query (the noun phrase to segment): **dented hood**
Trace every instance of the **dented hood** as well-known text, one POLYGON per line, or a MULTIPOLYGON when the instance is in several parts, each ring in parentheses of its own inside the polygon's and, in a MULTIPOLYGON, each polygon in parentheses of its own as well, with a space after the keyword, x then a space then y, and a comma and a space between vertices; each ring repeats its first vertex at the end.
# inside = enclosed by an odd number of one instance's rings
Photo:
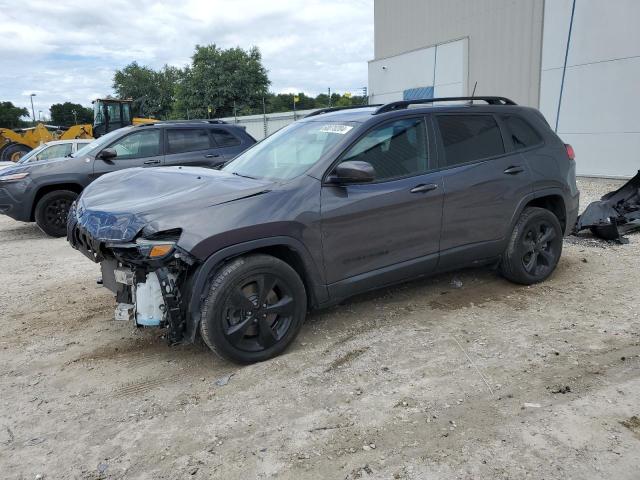
POLYGON ((161 167, 157 168, 139 168, 127 169, 105 175, 88 186, 79 199, 75 210, 71 214, 75 216, 75 220, 94 238, 103 241, 132 241, 143 228, 147 234, 164 229, 163 225, 171 225, 170 228, 183 228, 182 223, 209 208, 246 198, 267 193, 272 182, 242 177, 226 172, 194 167, 161 167))

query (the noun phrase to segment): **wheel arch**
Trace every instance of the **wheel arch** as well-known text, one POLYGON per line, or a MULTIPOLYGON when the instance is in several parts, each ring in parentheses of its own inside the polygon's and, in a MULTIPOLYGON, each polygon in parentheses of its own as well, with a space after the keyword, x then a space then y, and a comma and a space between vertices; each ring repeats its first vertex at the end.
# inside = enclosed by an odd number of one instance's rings
POLYGON ((534 192, 522 198, 515 211, 510 223, 509 228, 505 233, 505 241, 508 239, 523 211, 528 207, 537 207, 546 209, 554 213, 560 222, 564 236, 567 234, 571 226, 567 226, 567 212, 566 207, 567 203, 561 189, 551 188, 534 192))
POLYGON ((551 211, 558 219, 562 228, 563 235, 567 233, 567 218, 566 205, 563 197, 559 194, 552 194, 537 197, 529 201, 525 206, 525 208, 530 207, 539 207, 551 211))
POLYGON ((78 194, 82 193, 83 187, 79 184, 71 182, 66 183, 62 183, 52 184, 42 186, 37 190, 32 203, 31 208, 30 217, 30 221, 35 221, 35 211, 38 203, 43 196, 51 192, 58 190, 67 190, 72 191, 78 194))
POLYGON ((300 241, 290 237, 281 236, 254 240, 227 247, 213 254, 195 270, 189 282, 190 292, 187 303, 185 340, 190 343, 194 342, 200 319, 201 305, 206 295, 212 275, 231 260, 240 256, 257 253, 271 255, 283 261, 293 268, 299 275, 305 287, 308 303, 312 307, 319 305, 327 301, 328 295, 319 270, 305 246, 300 241))

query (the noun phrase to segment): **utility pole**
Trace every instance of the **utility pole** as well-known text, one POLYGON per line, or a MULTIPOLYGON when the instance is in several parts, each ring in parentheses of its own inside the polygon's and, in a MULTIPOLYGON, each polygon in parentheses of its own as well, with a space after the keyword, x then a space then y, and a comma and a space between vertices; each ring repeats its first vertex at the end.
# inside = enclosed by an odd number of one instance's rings
POLYGON ((328 107, 331 107, 331 89, 329 86, 328 91, 328 107))
POLYGON ((36 120, 35 117, 35 113, 33 101, 33 97, 37 95, 35 93, 31 93, 29 96, 30 96, 32 112, 32 122, 35 127, 36 120))
POLYGON ((263 121, 264 137, 268 136, 267 135, 268 130, 267 125, 267 121, 266 106, 264 94, 263 94, 262 98, 263 116, 263 121))

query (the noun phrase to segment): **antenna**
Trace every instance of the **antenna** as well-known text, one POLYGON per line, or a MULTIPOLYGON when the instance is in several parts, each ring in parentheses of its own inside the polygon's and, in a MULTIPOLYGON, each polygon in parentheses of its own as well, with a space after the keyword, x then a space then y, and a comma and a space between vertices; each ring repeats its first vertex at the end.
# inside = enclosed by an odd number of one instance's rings
POLYGON ((477 80, 474 85, 474 87, 472 93, 471 98, 469 102, 469 105, 472 105, 473 103, 473 97, 475 96, 475 92, 477 87, 477 82, 478 84, 477 80))

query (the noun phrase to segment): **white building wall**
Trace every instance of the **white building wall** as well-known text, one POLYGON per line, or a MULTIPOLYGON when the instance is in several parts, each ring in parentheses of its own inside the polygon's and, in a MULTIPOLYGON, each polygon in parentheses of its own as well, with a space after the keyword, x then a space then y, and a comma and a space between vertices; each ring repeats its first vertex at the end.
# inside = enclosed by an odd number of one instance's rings
MULTIPOLYGON (((544 0, 374 0, 375 58, 370 64, 370 73, 372 64, 423 49, 428 50, 436 45, 447 44, 437 56, 437 63, 451 61, 451 67, 460 68, 459 52, 451 51, 445 55, 447 49, 454 50, 462 46, 448 43, 457 40, 466 39, 467 59, 462 62, 466 70, 462 93, 457 79, 446 88, 438 90, 436 95, 470 94, 477 80, 476 95, 500 95, 509 97, 520 104, 537 106, 539 102, 539 87, 543 9, 544 0)), ((425 63, 407 67, 407 76, 418 70, 428 72, 430 64, 426 55, 419 60, 425 63)), ((384 93, 384 88, 377 83, 379 76, 370 76, 369 91, 384 93)), ((442 71, 443 77, 449 68, 445 65, 442 69, 436 66, 438 76, 442 71)), ((397 71, 396 78, 402 78, 403 72, 397 71)), ((444 77, 436 79, 445 86, 444 77)))
POLYGON ((433 96, 459 96, 466 95, 467 87, 468 51, 468 39, 465 38, 443 44, 416 50, 385 58, 369 61, 369 99, 372 104, 403 100, 403 91, 414 88, 434 87, 433 96))
MULTIPOLYGON (((558 124, 558 133, 565 142, 572 144, 576 152, 577 172, 582 175, 625 177, 634 175, 640 167, 640 67, 640 1, 634 0, 577 0, 574 18, 558 124)), ((544 11, 544 21, 540 108, 551 125, 555 127, 556 123, 563 68, 573 0, 546 0, 544 11)))

